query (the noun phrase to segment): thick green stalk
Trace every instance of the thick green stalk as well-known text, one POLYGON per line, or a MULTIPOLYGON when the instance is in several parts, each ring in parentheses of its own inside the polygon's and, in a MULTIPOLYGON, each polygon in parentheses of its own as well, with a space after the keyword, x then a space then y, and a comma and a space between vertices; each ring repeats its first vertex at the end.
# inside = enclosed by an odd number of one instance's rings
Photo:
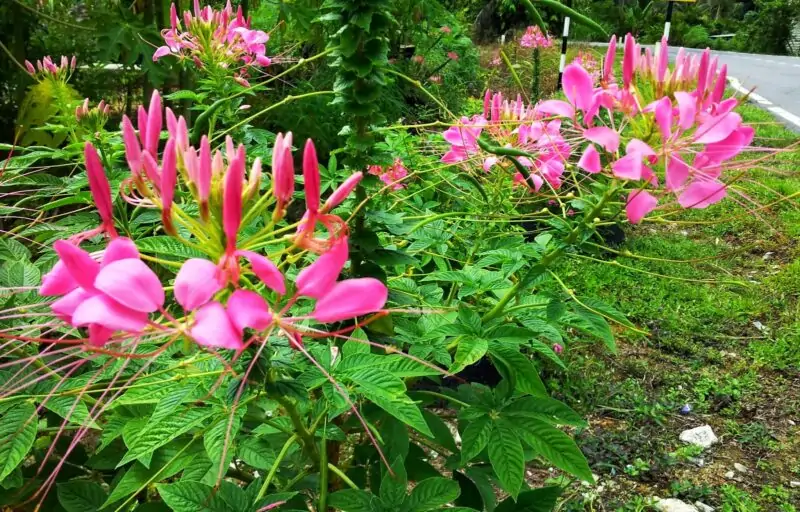
POLYGON ((286 411, 289 416, 296 431, 296 436, 298 436, 302 442, 305 450, 315 464, 319 464, 320 458, 313 435, 305 426, 293 402, 284 396, 275 396, 274 398, 286 411))
POLYGON ((269 485, 277 472, 281 462, 288 452, 289 449, 294 442, 298 439, 298 435, 294 433, 286 442, 277 456, 258 493, 256 500, 257 501, 262 499, 266 493, 269 485))

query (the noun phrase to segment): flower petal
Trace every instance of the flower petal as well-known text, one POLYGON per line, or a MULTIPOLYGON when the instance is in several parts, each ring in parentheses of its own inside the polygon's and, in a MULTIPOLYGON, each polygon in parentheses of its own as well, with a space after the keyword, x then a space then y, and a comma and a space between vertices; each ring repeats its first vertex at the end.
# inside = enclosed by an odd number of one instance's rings
POLYGON ((124 237, 119 237, 112 240, 106 248, 103 254, 102 265, 104 266, 116 261, 124 259, 138 259, 140 256, 139 252, 135 244, 131 239, 124 237))
POLYGON ((54 243, 54 249, 66 267, 70 275, 80 287, 89 290, 94 290, 94 281, 100 269, 100 265, 85 251, 73 244, 62 240, 59 240, 54 243))
POLYGON ((327 294, 334 285, 349 256, 347 238, 343 237, 333 245, 329 251, 323 254, 312 264, 300 271, 296 279, 297 292, 299 295, 318 299, 327 294))
POLYGON ((163 306, 165 299, 165 292, 156 274, 143 262, 139 259, 128 259, 115 261, 103 267, 96 278, 95 287, 124 306, 136 311, 148 313, 156 311, 163 306))
POLYGON ((199 345, 204 346, 238 350, 244 347, 240 336, 224 308, 219 302, 210 302, 199 309, 195 316, 195 322, 189 333, 199 345))
POLYGON ((87 291, 81 288, 77 288, 62 297, 51 305, 51 310, 60 318, 70 323, 72 316, 79 305, 86 300, 96 294, 96 292, 87 291))
POLYGON ((588 72, 579 64, 570 64, 564 69, 562 81, 564 92, 570 103, 580 110, 587 111, 592 105, 593 101, 593 86, 592 79, 588 72))
POLYGON ((694 135, 696 143, 705 144, 719 142, 727 138, 732 132, 740 127, 742 121, 740 115, 734 112, 728 112, 726 113, 709 119, 698 127, 694 135))
POLYGON ((624 179, 637 180, 641 179, 642 173, 642 157, 639 153, 633 152, 635 153, 630 153, 612 163, 611 167, 614 175, 624 179))
POLYGON ((620 136, 616 131, 607 127, 601 126, 599 127, 595 127, 584 130, 584 137, 590 141, 600 145, 607 151, 614 152, 618 150, 620 143, 620 136))
POLYGON ((666 189, 669 191, 675 191, 682 187, 688 178, 689 174, 689 166, 677 155, 671 155, 668 160, 666 171, 666 189))
POLYGON ((273 316, 265 300, 258 294, 252 291, 239 289, 233 292, 228 300, 227 305, 228 316, 236 329, 241 333, 247 328, 251 328, 260 331, 264 330, 272 324, 273 316))
POLYGON ((65 264, 60 259, 48 273, 43 276, 42 280, 42 284, 39 290, 39 295, 44 296, 58 296, 67 294, 74 290, 78 287, 78 283, 73 279, 65 264))
POLYGON ((147 324, 148 319, 146 313, 133 310, 122 305, 111 298, 98 293, 83 301, 75 310, 72 316, 72 325, 78 327, 93 324, 101 325, 109 329, 130 332, 140 332, 147 324))
POLYGON ((600 172, 601 168, 600 156, 593 144, 589 144, 578 162, 578 167, 592 174, 600 172))
POLYGON ((634 224, 638 223, 650 212, 657 206, 657 199, 645 190, 635 190, 630 192, 626 205, 626 214, 629 221, 634 224))
POLYGON ((695 181, 688 186, 680 195, 678 199, 679 204, 685 208, 704 208, 721 200, 727 195, 726 185, 718 181, 695 181))
POLYGON ((266 257, 252 251, 242 250, 238 250, 235 255, 246 258, 250 262, 253 271, 266 286, 283 296, 286 292, 284 277, 276 265, 266 257))
POLYGON ((561 116, 571 118, 574 116, 575 112, 573 107, 569 103, 559 100, 547 100, 538 104, 535 108, 537 113, 561 116))
POLYGON ((174 294, 177 301, 185 310, 190 311, 196 309, 206 303, 218 292, 223 288, 217 266, 211 261, 197 258, 193 258, 186 261, 182 266, 175 279, 174 288, 174 294))
POLYGON ((311 316, 320 322, 327 323, 339 321, 376 312, 383 308, 388 297, 388 290, 383 283, 373 278, 360 278, 356 279, 349 279, 336 284, 327 294, 318 301, 311 316))

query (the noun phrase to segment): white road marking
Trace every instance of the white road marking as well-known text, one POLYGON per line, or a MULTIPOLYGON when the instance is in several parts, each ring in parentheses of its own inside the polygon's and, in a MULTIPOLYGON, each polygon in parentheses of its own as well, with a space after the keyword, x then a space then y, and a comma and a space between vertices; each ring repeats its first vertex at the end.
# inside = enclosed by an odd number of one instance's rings
POLYGON ((780 107, 769 107, 768 110, 779 116, 783 118, 787 121, 792 123, 800 129, 800 117, 793 114, 780 107))

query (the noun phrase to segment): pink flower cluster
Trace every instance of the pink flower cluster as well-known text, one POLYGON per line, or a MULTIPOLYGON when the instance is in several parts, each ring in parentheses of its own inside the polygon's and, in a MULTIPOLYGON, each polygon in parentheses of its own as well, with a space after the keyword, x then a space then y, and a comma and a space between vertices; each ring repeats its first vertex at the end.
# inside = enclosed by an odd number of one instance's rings
POLYGON ((42 59, 36 61, 36 67, 29 61, 25 59, 25 67, 28 73, 35 79, 40 80, 47 78, 53 78, 59 81, 66 82, 74 71, 76 67, 77 61, 75 55, 69 59, 65 56, 61 56, 60 63, 57 65, 50 56, 46 56, 42 59))
POLYGON ((110 110, 110 106, 102 99, 95 108, 89 109, 89 100, 87 97, 83 103, 77 106, 75 110, 75 115, 77 122, 90 116, 99 116, 108 117, 110 110))
MULTIPOLYGON (((175 4, 171 4, 170 13, 171 27, 161 32, 166 44, 158 48, 153 55, 153 61, 168 55, 175 55, 181 58, 191 58, 199 68, 209 65, 225 68, 235 68, 241 63, 244 67, 253 66, 265 67, 270 65, 271 61, 265 54, 269 35, 263 31, 250 29, 251 20, 243 17, 241 5, 235 14, 229 0, 224 9, 217 11, 208 6, 200 8, 199 0, 194 0, 194 14, 188 10, 183 13, 183 27, 179 19, 175 4)), ((246 83, 246 69, 236 71, 237 78, 246 83)))
POLYGON ((528 26, 525 32, 519 40, 519 45, 524 48, 548 48, 553 46, 553 40, 552 36, 543 33, 538 26, 528 26))
MULTIPOLYGON (((724 99, 726 72, 724 65, 719 71, 708 50, 696 59, 682 59, 671 72, 668 65, 666 41, 662 41, 661 52, 656 59, 643 55, 629 34, 625 41, 622 84, 615 83, 612 72, 616 55, 616 38, 612 38, 605 60, 603 78, 599 87, 581 63, 572 63, 564 69, 563 84, 566 100, 545 100, 532 107, 526 106, 519 100, 510 103, 487 91, 483 115, 462 119, 460 124, 447 129, 442 135, 451 148, 441 159, 447 163, 465 162, 472 157, 482 158, 484 170, 488 171, 496 164, 509 168, 497 155, 483 153, 477 142, 484 131, 493 138, 496 146, 513 148, 528 153, 517 160, 531 172, 529 187, 537 191, 545 181, 554 189, 560 188, 562 174, 572 157, 578 169, 593 175, 603 174, 627 182, 631 189, 625 206, 629 222, 637 223, 671 195, 683 208, 703 208, 722 200, 727 195, 727 186, 722 180, 723 171, 737 168, 741 163, 731 161, 751 144, 754 132, 733 109, 739 102, 734 98, 724 99), (655 86, 643 89, 659 91, 656 98, 648 102, 636 86, 636 81, 654 82, 655 86), (623 122, 614 121, 616 115, 622 116, 623 122), (660 177, 656 169, 664 171, 660 177)), ((515 182, 525 182, 524 177, 516 175, 515 182)))
POLYGON ((228 138, 224 152, 211 149, 209 138, 204 136, 198 150, 189 145, 185 121, 166 110, 168 138, 159 157, 159 145, 163 116, 159 94, 155 92, 148 110, 140 108, 138 135, 127 117, 123 118, 123 136, 131 176, 123 186, 129 189, 128 199, 136 204, 161 209, 165 230, 181 242, 187 243, 172 226, 177 223, 194 234, 210 258, 190 258, 182 263, 173 283, 173 297, 183 311, 183 317, 175 318, 166 304, 165 288, 156 273, 143 262, 133 241, 118 235, 114 225, 111 191, 96 149, 88 142, 84 153, 91 192, 101 218, 101 227, 71 239, 53 244, 60 260, 43 279, 40 295, 60 297, 50 306, 55 315, 74 327, 87 328, 90 345, 101 346, 119 332, 126 336, 140 336, 148 332, 187 336, 202 346, 241 350, 246 347, 245 329, 284 333, 293 347, 301 347, 303 334, 320 333, 300 324, 308 320, 329 324, 381 311, 389 294, 384 284, 372 278, 338 279, 349 257, 346 223, 330 211, 343 201, 361 180, 362 172, 354 173, 321 204, 319 167, 313 142, 306 142, 303 161, 306 213, 290 238, 292 246, 277 255, 299 248, 320 254, 313 263, 301 269, 290 285, 283 271, 269 256, 257 252, 260 242, 272 236, 272 223, 254 235, 243 236, 242 230, 245 220, 257 217, 267 205, 275 203, 274 222, 280 221, 294 193, 295 185, 291 134, 278 135, 272 165, 272 194, 260 194, 261 162, 256 158, 246 179, 246 152, 228 138), (111 238, 99 262, 78 246, 81 240, 104 232, 111 238), (199 203, 199 218, 193 218, 174 201, 181 187, 199 203), (291 316, 288 311, 300 300, 314 301, 309 316, 291 316), (319 224, 328 230, 324 239, 314 233, 319 224), (133 199, 129 191, 136 190, 142 197, 133 199))
POLYGON ((592 52, 580 50, 576 55, 572 61, 572 63, 577 64, 584 68, 591 76, 594 84, 598 83, 601 75, 601 68, 599 63, 592 52))
POLYGON ((379 177, 379 179, 393 190, 400 190, 408 186, 403 182, 407 176, 408 172, 401 160, 402 159, 397 158, 392 165, 386 166, 372 165, 368 167, 368 173, 379 177))

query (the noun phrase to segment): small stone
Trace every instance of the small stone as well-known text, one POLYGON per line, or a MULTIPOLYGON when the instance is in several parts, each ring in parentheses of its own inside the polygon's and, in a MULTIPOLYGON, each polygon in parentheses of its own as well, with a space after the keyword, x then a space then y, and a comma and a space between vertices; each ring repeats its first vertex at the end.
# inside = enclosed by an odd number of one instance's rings
POLYGON ((736 476, 734 471, 728 471, 724 475, 726 479, 734 479, 735 477, 736 476))
POLYGON ((687 415, 691 413, 692 409, 691 405, 689 404, 684 404, 680 409, 680 411, 679 411, 681 415, 687 415))
POLYGON ((714 433, 710 425, 702 425, 702 426, 686 430, 680 433, 679 439, 684 442, 705 448, 707 448, 718 442, 718 439, 714 433))
POLYGON ((698 510, 700 512, 715 512, 715 508, 708 505, 702 502, 698 501, 697 500, 694 504, 694 505, 698 510))
POLYGON ((692 463, 699 467, 704 467, 705 463, 705 461, 703 457, 692 457, 687 460, 692 463))
POLYGON ((754 327, 760 331, 764 331, 766 328, 766 326, 759 321, 753 321, 752 324, 754 327))
POLYGON ((699 512, 695 506, 677 499, 671 498, 657 501, 654 505, 654 507, 657 511, 664 512, 699 512))
POLYGON ((742 473, 747 473, 748 471, 748 469, 743 465, 739 463, 734 463, 734 469, 739 472, 742 473))
POLYGON ((790 481, 788 485, 792 488, 800 488, 800 481, 790 481))
POLYGON ((768 251, 762 256, 762 260, 766 260, 770 259, 770 257, 774 254, 772 251, 768 251))
POLYGON ((788 419, 788 424, 791 426, 796 426, 796 422, 790 419, 789 421, 788 419))

